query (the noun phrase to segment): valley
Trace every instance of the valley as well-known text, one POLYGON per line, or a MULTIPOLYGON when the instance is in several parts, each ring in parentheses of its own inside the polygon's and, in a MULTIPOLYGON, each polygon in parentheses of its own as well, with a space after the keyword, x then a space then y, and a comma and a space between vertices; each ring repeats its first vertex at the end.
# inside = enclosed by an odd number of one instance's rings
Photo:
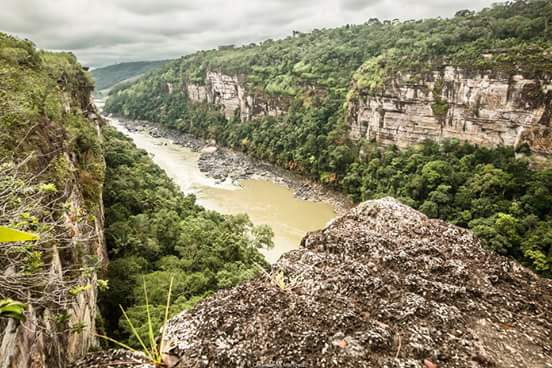
POLYGON ((0 368, 513 368, 552 368, 552 37, 552 0, 518 0, 491 4, 485 0, 464 2, 477 10, 455 8, 454 2, 365 2, 342 0, 200 2, 115 0, 106 2, 44 0, 48 6, 36 6, 29 0, 6 0, 8 5, 0 15, 0 307, 0 368))

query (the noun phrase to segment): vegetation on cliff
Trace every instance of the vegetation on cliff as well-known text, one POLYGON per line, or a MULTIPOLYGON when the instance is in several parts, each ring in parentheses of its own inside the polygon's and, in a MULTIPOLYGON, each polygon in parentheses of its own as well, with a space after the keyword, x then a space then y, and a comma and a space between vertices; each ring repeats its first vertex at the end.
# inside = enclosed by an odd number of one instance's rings
POLYGON ((110 288, 101 294, 101 309, 107 324, 106 329, 120 340, 128 338, 131 346, 140 347, 121 314, 120 305, 126 309, 128 316, 146 342, 148 329, 143 279, 146 284, 155 332, 162 323, 170 280, 174 276, 173 299, 170 308, 171 314, 187 309, 217 289, 230 287, 256 274, 259 268, 268 265, 258 249, 272 246, 272 232, 267 226, 254 226, 245 215, 228 216, 209 211, 195 204, 195 196, 184 196, 181 191, 151 159, 144 151, 137 149, 131 141, 110 127, 103 130, 105 139, 106 177, 104 192, 105 214, 105 233, 110 262, 107 274, 110 288))
MULTIPOLYGON (((552 200, 552 171, 531 171, 527 159, 517 158, 512 148, 487 149, 452 141, 442 146, 427 142, 401 152, 394 148, 381 149, 368 142, 351 142, 348 138, 343 104, 360 91, 376 91, 395 70, 424 70, 448 63, 510 74, 515 70, 533 74, 551 73, 552 67, 550 57, 552 8, 549 1, 533 0, 498 4, 479 12, 459 11, 454 18, 398 22, 371 20, 365 24, 296 35, 282 40, 224 50, 199 52, 166 65, 159 71, 113 93, 106 103, 106 111, 124 115, 130 118, 150 120, 205 138, 215 138, 219 144, 231 147, 298 172, 348 193, 356 201, 391 195, 428 214, 474 230, 490 248, 513 257, 549 277, 552 270, 552 208, 546 204, 552 200), (278 96, 290 102, 287 113, 277 117, 260 117, 251 121, 240 121, 238 110, 234 118, 227 119, 212 106, 190 102, 185 96, 185 84, 204 84, 206 71, 217 71, 244 76, 249 92, 278 96), (345 97, 352 80, 356 88, 345 97)), ((445 101, 436 100, 432 108, 442 116, 449 107, 445 101)))
POLYGON ((101 204, 104 164, 100 138, 96 129, 99 122, 90 103, 90 93, 94 87, 91 78, 70 53, 53 53, 37 50, 30 41, 23 41, 0 32, 0 226, 35 233, 40 237, 35 241, 3 243, 0 247, 0 299, 8 298, 24 303, 24 318, 18 323, 0 317, 0 336, 3 342, 0 348, 0 365, 17 367, 38 366, 62 366, 69 360, 85 351, 93 342, 94 319, 87 311, 94 309, 96 273, 102 262, 101 204))

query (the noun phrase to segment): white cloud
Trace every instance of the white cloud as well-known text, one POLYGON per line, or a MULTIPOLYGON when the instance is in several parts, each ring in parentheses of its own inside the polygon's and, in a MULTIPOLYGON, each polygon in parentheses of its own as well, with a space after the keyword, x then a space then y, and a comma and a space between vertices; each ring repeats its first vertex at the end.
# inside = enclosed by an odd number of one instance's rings
POLYGON ((84 65, 98 66, 125 61, 147 60, 173 58, 201 49, 210 49, 222 44, 258 42, 266 38, 279 38, 290 34, 293 30, 306 31, 354 23, 362 23, 370 18, 391 19, 408 19, 438 16, 452 16, 458 9, 479 9, 491 4, 494 0, 421 0, 414 2, 406 0, 86 0, 2 0, 2 10, 0 14, 0 31, 10 33, 33 40, 40 48, 73 51, 84 65))

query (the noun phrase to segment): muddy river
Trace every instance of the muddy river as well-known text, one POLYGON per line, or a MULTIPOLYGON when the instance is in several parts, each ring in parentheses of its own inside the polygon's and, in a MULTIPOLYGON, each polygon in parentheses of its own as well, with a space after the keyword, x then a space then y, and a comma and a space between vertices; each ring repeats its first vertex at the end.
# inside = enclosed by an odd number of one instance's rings
POLYGON ((263 252, 270 262, 275 262, 282 253, 298 247, 301 239, 309 231, 320 229, 335 216, 335 211, 329 204, 304 200, 295 198, 292 191, 283 185, 263 180, 244 179, 237 185, 227 182, 219 183, 214 179, 206 177, 199 169, 197 163, 200 154, 182 146, 173 144, 171 140, 163 138, 155 138, 144 132, 131 132, 115 119, 111 119, 112 125, 132 139, 138 147, 147 151, 158 165, 181 187, 183 192, 187 194, 192 193, 196 195, 198 203, 206 208, 226 214, 246 213, 255 224, 267 224, 273 228, 275 248, 263 252))

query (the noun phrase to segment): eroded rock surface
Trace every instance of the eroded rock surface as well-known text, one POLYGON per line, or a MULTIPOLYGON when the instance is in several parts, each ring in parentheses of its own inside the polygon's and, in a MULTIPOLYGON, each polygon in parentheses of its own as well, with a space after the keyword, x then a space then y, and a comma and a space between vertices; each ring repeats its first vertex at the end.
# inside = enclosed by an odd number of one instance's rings
POLYGON ((206 102, 217 106, 227 118, 232 118, 237 111, 241 120, 248 120, 260 116, 277 116, 287 112, 290 102, 288 98, 282 96, 278 97, 274 96, 269 97, 261 93, 254 93, 247 90, 245 85, 244 76, 229 75, 219 72, 207 71, 204 85, 187 82, 185 87, 188 98, 192 101, 197 103, 206 102))
POLYGON ((103 351, 88 355, 73 363, 70 367, 91 368, 156 368, 145 355, 139 352, 133 352, 120 349, 103 351))
POLYGON ((538 79, 526 77, 522 75, 505 75, 467 71, 449 65, 441 70, 421 75, 402 73, 387 82, 382 93, 368 94, 358 91, 358 97, 348 103, 348 119, 351 129, 350 133, 352 138, 367 138, 386 145, 394 144, 403 147, 429 139, 437 141, 454 138, 486 146, 518 146, 526 142, 533 152, 545 155, 552 155, 552 130, 550 119, 552 115, 552 82, 550 77, 538 79))
POLYGON ((552 282, 537 276, 515 262, 482 249, 477 239, 469 231, 430 218, 390 198, 364 203, 329 225, 326 229, 306 235, 302 243, 302 248, 285 254, 274 267, 271 275, 264 275, 233 289, 222 291, 201 303, 190 312, 184 312, 171 320, 168 330, 172 356, 178 359, 177 367, 430 367, 443 367, 550 367, 552 360, 552 282))

